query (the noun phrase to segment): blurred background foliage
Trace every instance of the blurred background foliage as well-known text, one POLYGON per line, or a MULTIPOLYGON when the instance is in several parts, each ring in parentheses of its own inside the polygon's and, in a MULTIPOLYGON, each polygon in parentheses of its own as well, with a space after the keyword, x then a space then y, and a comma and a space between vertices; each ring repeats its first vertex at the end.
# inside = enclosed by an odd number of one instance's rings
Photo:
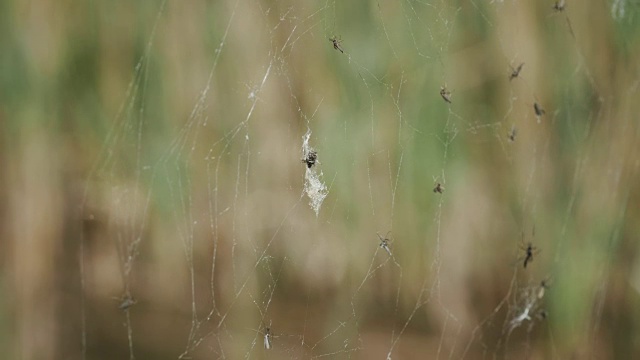
POLYGON ((0 104, 2 271, 0 278, 0 349, 8 359, 223 358, 395 358, 629 358, 640 352, 640 264, 637 253, 640 228, 640 91, 640 4, 630 0, 567 1, 564 11, 556 11, 552 1, 234 1, 68 1, 0 1, 0 104), (314 169, 330 189, 318 216, 308 206, 301 139, 308 129, 320 162, 314 169), (525 270, 522 245, 531 242, 538 251, 525 270), (273 349, 266 351, 261 345, 266 325, 273 329, 273 349), (531 297, 536 299, 528 319, 513 327, 531 297), (390 232, 392 257, 379 247, 379 237, 390 232), (336 51, 328 38, 340 36, 345 54, 336 51), (444 85, 452 94, 451 106, 438 93, 444 85), (545 108, 546 115, 535 117, 534 102, 545 108), (540 299, 537 295, 543 280, 551 284, 540 299), (521 74, 510 81, 509 74, 523 62, 521 74), (432 191, 438 181, 446 188, 441 195, 432 191), (126 298, 135 299, 135 305, 120 310, 126 298))

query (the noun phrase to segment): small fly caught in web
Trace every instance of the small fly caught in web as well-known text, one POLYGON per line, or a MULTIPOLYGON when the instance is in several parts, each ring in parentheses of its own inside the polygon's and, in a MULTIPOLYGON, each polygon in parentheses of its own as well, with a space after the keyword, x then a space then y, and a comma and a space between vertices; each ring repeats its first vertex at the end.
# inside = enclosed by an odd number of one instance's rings
POLYGON ((445 189, 443 185, 439 182, 437 182, 434 187, 433 190, 434 193, 444 194, 443 193, 445 189))
POLYGON ((522 250, 526 251, 525 252, 525 256, 523 264, 523 266, 526 270, 527 265, 533 261, 535 255, 537 254, 541 251, 534 246, 533 246, 531 242, 530 242, 525 246, 521 246, 522 250))
POLYGON ((536 315, 537 319, 541 321, 547 319, 548 315, 548 312, 544 309, 540 309, 536 315))
POLYGON ((542 299, 544 297, 546 290, 548 290, 550 287, 550 280, 546 279, 541 281, 538 288, 537 297, 538 299, 542 299))
POLYGON ((390 244, 391 240, 388 237, 388 236, 390 232, 388 232, 386 236, 383 238, 378 232, 377 234, 380 240, 380 242, 379 246, 386 251, 389 255, 390 256, 392 256, 392 253, 390 249, 390 244))
POLYGON ((553 7, 554 10, 558 12, 564 11, 565 9, 565 0, 558 0, 560 1, 556 1, 553 7))
POLYGON ((445 86, 441 86, 440 93, 441 97, 448 103, 450 104, 452 103, 451 98, 451 92, 448 90, 446 84, 445 86))
POLYGON ((272 347, 272 336, 270 332, 270 327, 266 327, 265 329, 264 338, 264 347, 266 350, 270 350, 272 347))
POLYGON ((117 300, 120 300, 120 304, 118 306, 119 309, 123 311, 127 311, 129 308, 137 303, 137 300, 133 297, 128 294, 123 297, 117 300))
POLYGON ((534 106, 534 111, 535 113, 538 118, 544 115, 545 115, 546 111, 536 102, 534 102, 533 108, 534 106))
POLYGON ((514 125, 508 134, 508 140, 511 142, 515 142, 517 134, 517 130, 514 125))
POLYGON ((537 121, 538 125, 541 121, 541 117, 547 112, 536 102, 535 101, 533 106, 537 121))
POLYGON ((271 332, 271 323, 268 327, 263 321, 261 326, 265 329, 263 330, 252 330, 255 331, 263 336, 263 345, 265 350, 269 350, 272 349, 273 345, 272 341, 274 337, 271 332))
POLYGON ((514 79, 515 78, 519 77, 519 75, 524 65, 524 62, 523 62, 516 68, 511 67, 511 71, 512 70, 509 76, 509 79, 510 81, 514 79))
POLYGON ((334 49, 339 51, 342 53, 344 53, 344 51, 341 46, 342 42, 342 40, 341 38, 337 36, 334 36, 328 39, 331 41, 333 45, 334 49))

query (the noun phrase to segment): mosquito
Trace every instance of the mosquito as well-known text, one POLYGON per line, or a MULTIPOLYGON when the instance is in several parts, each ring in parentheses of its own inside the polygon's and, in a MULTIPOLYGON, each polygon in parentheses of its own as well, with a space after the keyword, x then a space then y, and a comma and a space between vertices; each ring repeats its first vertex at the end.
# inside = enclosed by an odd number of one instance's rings
POLYGON ((451 92, 447 89, 446 84, 445 86, 441 86, 440 93, 441 96, 446 102, 451 104, 452 103, 451 98, 451 92))
POLYGON ((328 40, 332 42, 334 49, 339 51, 342 53, 344 53, 343 49, 341 47, 342 41, 339 37, 335 36, 332 37, 328 39, 328 40))
POLYGON ((537 117, 541 117, 542 116, 546 113, 544 109, 536 102, 534 102, 534 110, 537 117))
POLYGON ((540 250, 533 246, 531 242, 530 242, 525 246, 527 247, 521 247, 525 252, 525 256, 523 266, 526 270, 527 265, 531 262, 533 261, 533 259, 534 255, 538 253, 539 251, 540 250))
POLYGON ((516 68, 511 67, 512 71, 510 75, 509 74, 509 79, 510 81, 518 77, 523 67, 524 63, 525 62, 523 62, 516 68))
POLYGON ((312 150, 310 150, 307 154, 304 159, 301 160, 301 162, 305 163, 309 169, 314 165, 316 164, 317 160, 317 152, 312 150))
POLYGON ((391 232, 388 232, 386 236, 384 238, 377 233, 378 236, 380 240, 380 242, 379 246, 386 251, 389 255, 390 256, 392 256, 392 254, 389 246, 391 241, 388 237, 388 234, 391 232))

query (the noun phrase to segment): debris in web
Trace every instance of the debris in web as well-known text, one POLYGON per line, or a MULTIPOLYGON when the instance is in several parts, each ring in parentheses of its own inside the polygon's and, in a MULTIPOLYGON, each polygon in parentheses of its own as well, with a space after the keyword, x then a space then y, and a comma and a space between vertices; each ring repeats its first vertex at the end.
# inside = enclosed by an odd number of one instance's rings
POLYGON ((540 284, 529 287, 525 289, 521 298, 522 304, 521 310, 510 320, 509 324, 508 333, 510 333, 516 328, 520 326, 527 321, 531 322, 532 327, 535 319, 541 321, 546 319, 549 314, 543 306, 542 301, 544 294, 544 289, 548 289, 548 283, 543 280, 540 284))
POLYGON ((611 12, 612 16, 615 21, 619 21, 624 18, 625 15, 626 5, 627 0, 614 0, 611 6, 611 12))
POLYGON ((311 131, 309 128, 303 137, 303 147, 302 145, 303 157, 302 162, 306 163, 306 166, 304 190, 310 200, 309 204, 316 214, 318 216, 322 204, 328 193, 328 190, 326 186, 322 181, 322 171, 316 171, 317 167, 312 166, 318 163, 317 156, 317 152, 310 147, 309 142, 311 131))
POLYGON ((560 1, 556 1, 553 7, 554 10, 560 12, 564 10, 565 8, 565 0, 558 0, 560 1))
POLYGON ((450 104, 452 103, 451 98, 451 92, 448 90, 446 85, 444 86, 442 86, 440 92, 441 97, 448 103, 450 104))

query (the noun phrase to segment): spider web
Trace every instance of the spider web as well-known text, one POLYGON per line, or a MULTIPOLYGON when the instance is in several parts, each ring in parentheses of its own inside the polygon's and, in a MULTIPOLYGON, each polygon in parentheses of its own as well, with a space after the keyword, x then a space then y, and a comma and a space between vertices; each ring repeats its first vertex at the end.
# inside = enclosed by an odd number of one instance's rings
MULTIPOLYGON (((563 358, 594 353, 613 357, 614 345, 608 320, 617 253, 630 239, 627 211, 640 164, 632 155, 638 151, 639 127, 632 115, 638 90, 638 68, 624 68, 633 76, 605 84, 598 63, 583 36, 588 29, 586 11, 570 2, 562 12, 546 6, 511 1, 479 2, 415 1, 363 3, 230 1, 186 11, 181 4, 161 3, 130 83, 87 180, 82 212, 85 222, 101 224, 96 231, 83 229, 80 268, 82 358, 100 358, 100 334, 110 333, 119 358, 366 358, 563 358), (527 262, 526 243, 538 249, 527 262), (311 151, 318 153, 316 163, 304 162, 311 151), (518 76, 509 75, 524 62, 518 76), (534 104, 545 110, 538 116, 534 104), (612 145, 602 152, 601 142, 612 145)), ((613 1, 603 23, 634 24, 625 1, 613 1)))

